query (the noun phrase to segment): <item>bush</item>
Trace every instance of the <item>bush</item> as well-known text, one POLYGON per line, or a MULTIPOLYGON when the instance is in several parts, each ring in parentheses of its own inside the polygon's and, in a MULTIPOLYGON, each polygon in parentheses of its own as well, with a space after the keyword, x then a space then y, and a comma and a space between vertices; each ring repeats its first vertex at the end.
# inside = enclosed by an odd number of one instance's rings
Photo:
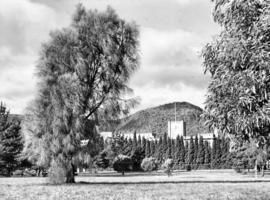
POLYGON ((173 169, 173 160, 171 159, 166 159, 162 166, 162 168, 163 168, 165 173, 169 176, 171 176, 173 169))
POLYGON ((25 169, 23 173, 23 176, 29 176, 27 177, 36 176, 37 175, 35 170, 27 169, 25 169))
POLYGON ((124 172, 128 171, 132 171, 133 167, 133 163, 130 157, 129 156, 121 155, 120 155, 116 157, 113 162, 113 169, 118 172, 121 172, 123 176, 124 174, 124 172))
POLYGON ((13 176, 23 176, 23 170, 16 170, 13 172, 13 176))
POLYGON ((147 158, 144 158, 141 164, 141 168, 145 171, 149 171, 147 172, 153 171, 157 169, 157 164, 155 158, 151 157, 147 158))
POLYGON ((1 168, 0 166, 0 176, 10 176, 10 175, 7 169, 5 168, 1 168))
POLYGON ((191 171, 191 166, 189 165, 186 166, 186 171, 191 171))
POLYGON ((241 168, 237 167, 234 167, 235 172, 237 173, 241 173, 242 169, 241 171, 241 168))
POLYGON ((142 159, 143 160, 145 156, 145 152, 144 151, 141 147, 137 147, 135 151, 133 152, 132 153, 131 158, 133 162, 133 170, 135 171, 139 171, 143 170, 141 168, 142 159))
POLYGON ((105 169, 109 167, 109 159, 107 159, 107 155, 106 151, 102 151, 96 158, 95 165, 100 168, 105 169))
POLYGON ((49 182, 52 184, 60 184, 66 182, 66 171, 64 167, 61 163, 54 160, 53 160, 50 168, 49 169, 48 174, 49 178, 49 182))

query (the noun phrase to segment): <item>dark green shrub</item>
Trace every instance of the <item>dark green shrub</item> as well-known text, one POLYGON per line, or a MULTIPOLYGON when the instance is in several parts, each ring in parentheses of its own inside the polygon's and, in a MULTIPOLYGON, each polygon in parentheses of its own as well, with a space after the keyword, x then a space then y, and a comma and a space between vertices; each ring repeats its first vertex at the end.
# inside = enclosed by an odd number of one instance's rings
POLYGON ((141 164, 141 168, 145 171, 149 171, 147 172, 153 171, 157 169, 157 164, 155 158, 151 157, 147 158, 144 158, 141 164))
POLYGON ((133 162, 133 170, 135 171, 139 171, 143 170, 141 168, 142 159, 143 160, 145 156, 145 152, 144 151, 141 147, 137 147, 134 151, 135 152, 132 152, 131 158, 133 162))
POLYGON ((106 151, 102 151, 96 158, 95 164, 97 165, 95 166, 105 169, 109 167, 109 158, 108 160, 106 151))
POLYGON ((128 171, 132 171, 133 167, 133 163, 130 157, 128 156, 122 155, 117 156, 114 160, 113 165, 113 169, 118 172, 121 172, 123 176, 125 172, 128 171))
POLYGON ((191 171, 191 166, 189 165, 186 166, 186 171, 191 171))

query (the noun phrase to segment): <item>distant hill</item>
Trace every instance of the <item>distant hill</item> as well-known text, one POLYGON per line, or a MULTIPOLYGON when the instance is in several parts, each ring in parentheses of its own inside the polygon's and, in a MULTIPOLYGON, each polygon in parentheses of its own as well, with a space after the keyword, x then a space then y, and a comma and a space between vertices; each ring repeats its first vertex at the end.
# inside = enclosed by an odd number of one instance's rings
POLYGON ((168 130, 167 125, 168 121, 171 121, 175 119, 175 104, 176 104, 176 117, 177 121, 184 120, 186 123, 186 135, 195 135, 199 133, 207 132, 201 121, 201 115, 203 111, 200 107, 194 105, 187 102, 176 102, 176 103, 170 103, 147 109, 139 111, 122 120, 121 124, 117 127, 116 132, 125 133, 133 133, 134 131, 139 132, 151 132, 157 137, 163 135, 168 130))

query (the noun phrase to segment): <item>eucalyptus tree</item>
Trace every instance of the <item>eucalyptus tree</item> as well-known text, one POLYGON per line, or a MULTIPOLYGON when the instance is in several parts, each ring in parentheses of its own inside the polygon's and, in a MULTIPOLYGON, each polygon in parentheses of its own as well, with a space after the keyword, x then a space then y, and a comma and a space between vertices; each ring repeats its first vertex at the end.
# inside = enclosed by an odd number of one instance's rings
POLYGON ((81 139, 87 137, 87 132, 85 129, 85 125, 88 120, 92 120, 97 123, 101 120, 116 118, 128 113, 130 106, 133 106, 137 101, 133 99, 126 99, 122 97, 132 90, 126 85, 132 74, 138 67, 138 29, 136 24, 127 22, 120 18, 112 8, 108 7, 106 11, 102 12, 95 10, 87 10, 79 3, 72 19, 72 23, 68 27, 55 31, 50 34, 50 39, 47 43, 43 44, 36 69, 38 81, 38 93, 34 102, 30 105, 29 120, 25 122, 25 134, 29 136, 28 146, 34 146, 34 149, 25 147, 25 152, 31 153, 35 151, 34 158, 39 164, 48 166, 50 178, 51 182, 60 183, 65 182, 70 183, 74 182, 73 167, 75 157, 80 153, 81 145, 81 139))
POLYGON ((240 146, 245 140, 254 140, 259 148, 263 149, 263 146, 269 141, 270 109, 270 67, 269 69, 270 59, 269 55, 270 51, 269 47, 270 31, 270 0, 213 0, 214 6, 213 15, 214 19, 221 27, 221 31, 217 37, 210 43, 205 46, 202 55, 204 59, 204 63, 205 72, 209 73, 211 80, 208 89, 205 112, 204 116, 208 125, 217 128, 231 137, 240 146))

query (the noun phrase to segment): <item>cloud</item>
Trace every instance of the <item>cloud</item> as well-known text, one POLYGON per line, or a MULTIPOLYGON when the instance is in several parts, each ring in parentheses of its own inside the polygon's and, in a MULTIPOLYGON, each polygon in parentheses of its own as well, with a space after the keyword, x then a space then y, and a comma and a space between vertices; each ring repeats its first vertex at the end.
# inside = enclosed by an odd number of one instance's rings
POLYGON ((134 87, 134 92, 138 95, 142 97, 141 100, 141 104, 133 111, 136 111, 150 107, 152 107, 171 102, 180 101, 178 102, 184 101, 203 107, 203 103, 205 99, 206 89, 199 89, 192 87, 180 84, 180 86, 178 87, 172 87, 168 86, 160 87, 153 87, 150 85, 145 85, 142 87, 134 87))
POLYGON ((10 108, 12 113, 21 113, 29 100, 34 97, 36 82, 34 76, 34 67, 38 58, 38 54, 41 44, 47 40, 49 35, 49 31, 61 26, 57 20, 58 14, 53 10, 45 5, 34 3, 27 0, 2 0, 0 3, 0 22, 1 26, 0 39, 0 101, 3 101, 10 108))
POLYGON ((131 85, 141 87, 144 85, 150 84, 154 87, 159 87, 168 86, 173 87, 176 85, 187 85, 198 89, 205 88, 208 82, 208 78, 203 73, 200 56, 201 47, 200 42, 202 39, 196 34, 186 31, 180 29, 168 31, 158 30, 150 28, 141 29, 141 69, 135 75, 131 81, 131 85))
POLYGON ((136 95, 141 96, 142 102, 140 108, 146 108, 146 107, 177 100, 181 101, 186 100, 198 105, 202 105, 208 78, 204 76, 199 53, 202 46, 211 39, 211 35, 215 34, 218 30, 211 18, 211 12, 210 1, 200 0, 139 0, 135 1, 119 0, 93 0, 89 1, 73 0, 0 0, 0 22, 1 26, 0 37, 0 101, 4 101, 13 113, 21 113, 25 107, 28 101, 34 97, 36 89, 36 80, 34 74, 35 65, 38 59, 38 54, 42 43, 48 40, 50 31, 68 26, 73 12, 77 3, 82 2, 87 9, 93 9, 104 10, 108 4, 117 10, 119 16, 129 21, 133 20, 139 25, 141 32, 141 36, 140 40, 141 46, 140 50, 141 54, 141 67, 131 80, 130 85, 134 90, 136 95))
POLYGON ((33 3, 27 0, 3 0, 0 4, 0 22, 1 26, 0 41, 0 46, 4 46, 10 49, 13 53, 17 54, 21 54, 27 51, 39 48, 41 41, 45 41, 48 37, 48 32, 53 28, 57 28, 57 14, 50 8, 44 5, 40 4, 33 3))

